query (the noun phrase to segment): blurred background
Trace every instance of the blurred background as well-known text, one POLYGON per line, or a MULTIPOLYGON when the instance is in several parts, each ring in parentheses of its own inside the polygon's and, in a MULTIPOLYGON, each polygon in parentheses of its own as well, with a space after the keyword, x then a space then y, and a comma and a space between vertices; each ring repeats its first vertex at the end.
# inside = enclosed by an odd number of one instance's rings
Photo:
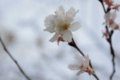
MULTIPOLYGON (((58 9, 59 5, 60 7, 62 4, 66 11, 70 9, 69 8, 73 7, 77 10, 79 10, 79 14, 78 12, 75 17, 75 21, 79 21, 81 25, 81 27, 78 31, 74 32, 73 31, 74 38, 78 46, 86 55, 88 54, 91 60, 97 75, 100 79, 101 80, 109 80, 109 76, 111 75, 112 71, 112 67, 110 51, 109 45, 106 40, 106 39, 102 37, 103 35, 103 31, 105 31, 105 29, 104 25, 102 25, 105 20, 104 19, 104 14, 103 9, 101 5, 98 0, 0 0, 0 32, 2 39, 6 46, 9 51, 16 60, 17 60, 21 67, 28 76, 33 80, 97 80, 92 76, 90 76, 86 73, 79 75, 81 76, 76 76, 76 71, 71 71, 68 67, 68 65, 74 63, 75 61, 73 57, 79 53, 77 50, 71 47, 66 43, 62 43, 62 41, 58 46, 56 42, 52 43, 48 41, 53 35, 53 34, 46 32, 42 30, 45 29, 44 22, 45 17, 51 14, 54 14, 54 11, 58 9)), ((15 64, 8 55, 3 49, 3 47, 0 42, 0 80, 26 80, 26 79, 15 64)), ((113 41, 113 46, 115 51, 116 57, 115 61, 116 63, 116 72, 113 80, 118 80, 120 77, 120 31, 115 31, 115 32, 112 39, 113 41)), ((117 12, 118 15, 116 21, 118 23, 120 23, 120 11, 117 12)), ((116 4, 120 4, 120 0, 114 0, 116 4)))

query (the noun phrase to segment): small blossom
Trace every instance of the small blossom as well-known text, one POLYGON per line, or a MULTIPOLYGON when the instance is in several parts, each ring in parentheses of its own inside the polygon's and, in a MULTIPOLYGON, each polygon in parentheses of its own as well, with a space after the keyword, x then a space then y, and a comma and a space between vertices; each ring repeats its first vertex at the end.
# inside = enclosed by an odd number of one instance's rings
POLYGON ((50 15, 46 17, 44 21, 46 29, 43 30, 46 31, 47 31, 51 33, 55 33, 54 36, 49 40, 52 42, 56 41, 57 39, 59 42, 59 36, 61 36, 64 41, 71 42, 72 40, 72 35, 71 31, 75 31, 79 29, 80 27, 80 23, 79 22, 75 22, 73 23, 74 18, 76 14, 78 11, 74 11, 76 10, 74 8, 70 8, 66 13, 64 9, 61 5, 58 9, 58 10, 55 11, 55 15, 50 15))
POLYGON ((104 17, 106 21, 104 24, 105 24, 110 27, 110 28, 114 30, 116 25, 115 20, 115 19, 117 16, 116 11, 112 12, 113 13, 110 12, 106 13, 104 17))
POLYGON ((79 70, 76 75, 80 75, 82 73, 86 72, 90 74, 90 75, 94 73, 93 69, 89 66, 89 59, 88 55, 84 57, 84 58, 78 55, 74 57, 77 61, 77 64, 70 64, 68 67, 69 69, 74 70, 79 70))

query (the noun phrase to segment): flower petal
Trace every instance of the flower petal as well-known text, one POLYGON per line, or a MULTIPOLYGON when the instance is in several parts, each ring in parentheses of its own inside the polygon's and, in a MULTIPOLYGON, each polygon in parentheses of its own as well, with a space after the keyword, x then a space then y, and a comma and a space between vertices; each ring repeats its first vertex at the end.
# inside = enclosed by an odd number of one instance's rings
POLYGON ((43 30, 45 31, 49 31, 47 32, 53 33, 54 31, 53 27, 45 27, 47 28, 43 30))
POLYGON ((73 17, 68 16, 66 15, 64 19, 66 21, 63 21, 67 24, 71 24, 73 21, 74 20, 73 17))
POLYGON ((60 6, 58 10, 56 11, 55 12, 56 15, 61 16, 65 15, 65 12, 63 6, 60 6))
POLYGON ((50 15, 46 17, 44 21, 45 28, 46 27, 54 27, 55 25, 55 21, 54 23, 55 19, 55 16, 54 15, 50 15))
POLYGON ((63 40, 68 41, 66 42, 71 42, 72 40, 72 33, 69 31, 67 30, 63 32, 63 40))
POLYGON ((75 11, 76 10, 72 7, 71 7, 66 14, 67 15, 73 17, 75 16, 78 11, 79 10, 75 11))
POLYGON ((114 30, 117 24, 116 23, 112 23, 114 24, 110 25, 110 27, 113 31, 114 30))
POLYGON ((78 76, 84 72, 84 70, 79 70, 81 71, 78 71, 76 75, 78 76))
POLYGON ((89 55, 85 56, 85 62, 84 66, 87 67, 89 66, 89 56, 87 56, 89 55))
POLYGON ((63 6, 60 6, 59 8, 59 12, 60 11, 64 13, 65 13, 63 6))
POLYGON ((109 12, 105 14, 104 17, 106 21, 110 20, 111 13, 109 12))
POLYGON ((79 69, 80 65, 75 64, 71 64, 67 66, 69 67, 68 68, 71 70, 79 70, 80 68, 79 69))
POLYGON ((74 22, 74 23, 70 25, 69 30, 71 31, 75 31, 79 29, 80 27, 80 23, 78 22, 74 22))
POLYGON ((53 42, 57 40, 59 36, 58 34, 54 34, 54 35, 49 41, 53 42))
POLYGON ((84 60, 82 56, 77 55, 76 54, 74 58, 81 64, 85 61, 84 60))
POLYGON ((116 12, 115 10, 112 14, 111 12, 111 19, 114 20, 117 16, 116 12))

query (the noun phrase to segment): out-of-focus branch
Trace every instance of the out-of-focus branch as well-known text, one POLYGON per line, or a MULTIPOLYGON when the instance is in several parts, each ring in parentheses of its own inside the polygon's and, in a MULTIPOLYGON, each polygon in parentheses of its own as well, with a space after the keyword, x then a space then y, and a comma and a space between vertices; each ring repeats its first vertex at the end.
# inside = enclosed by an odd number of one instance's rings
POLYGON ((99 79, 95 73, 92 75, 98 80, 99 80, 99 79))
MULTIPOLYGON (((110 45, 110 49, 112 57, 112 59, 113 71, 111 75, 110 76, 110 80, 112 80, 113 77, 115 73, 115 54, 112 44, 112 36, 114 32, 113 30, 109 31, 108 27, 106 25, 106 31, 107 31, 109 35, 109 39, 108 37, 107 40, 110 45)), ((99 0, 102 5, 103 9, 105 13, 107 13, 112 9, 107 8, 109 9, 105 10, 105 7, 103 3, 103 0, 99 0)))
POLYGON ((0 37, 0 41, 3 47, 3 48, 9 56, 17 66, 18 68, 21 72, 27 79, 27 80, 31 80, 25 73, 22 69, 18 63, 13 57, 7 49, 4 43, 1 38, 1 35, 0 37))
POLYGON ((109 36, 110 40, 109 45, 110 43, 110 47, 112 58, 113 71, 110 77, 110 80, 112 80, 113 77, 115 73, 115 55, 114 50, 112 44, 112 36, 114 31, 111 31, 111 34, 109 36))
POLYGON ((99 0, 102 5, 104 12, 106 13, 105 7, 103 3, 103 0, 99 0))
MULTIPOLYGON (((85 57, 84 53, 80 50, 80 47, 79 49, 75 42, 73 38, 72 41, 69 43, 68 44, 78 50, 80 54, 84 57, 85 57)), ((95 71, 93 75, 97 80, 99 80, 99 79, 95 73, 95 71)), ((92 64, 91 63, 91 59, 89 62, 91 68, 93 68, 92 64)))

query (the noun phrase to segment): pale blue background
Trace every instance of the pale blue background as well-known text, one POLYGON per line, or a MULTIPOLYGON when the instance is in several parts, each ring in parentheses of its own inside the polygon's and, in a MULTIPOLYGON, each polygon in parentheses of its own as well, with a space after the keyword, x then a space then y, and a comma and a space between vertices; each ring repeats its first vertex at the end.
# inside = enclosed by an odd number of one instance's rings
MULTIPOLYGON (((91 60, 97 75, 100 79, 101 80, 108 80, 110 75, 112 71, 111 57, 110 52, 109 45, 105 39, 106 38, 102 38, 102 32, 105 31, 104 25, 101 24, 105 21, 104 18, 104 14, 103 9, 101 5, 98 1, 99 0, 0 0, 0 33, 2 34, 2 38, 8 49, 21 66, 22 68, 29 77, 33 80, 96 80, 93 76, 89 76, 87 73, 81 74, 83 75, 77 76, 75 75, 77 71, 72 71, 68 69, 68 65, 75 62, 74 57, 73 59, 74 55, 79 54, 78 51, 71 47, 66 44, 68 43, 62 43, 58 46, 56 42, 52 43, 48 40, 54 35, 47 32, 44 32, 43 29, 45 29, 44 22, 45 17, 51 14, 54 14, 54 11, 58 9, 59 5, 60 7, 62 4, 66 11, 70 8, 73 7, 77 10, 79 9, 79 13, 77 13, 75 17, 75 21, 79 21, 81 25, 81 27, 78 31, 74 32, 73 31, 74 38, 77 44, 82 51, 86 54, 88 54, 91 60)), ((26 79, 21 73, 14 63, 2 48, 1 43, 0 45, 0 80, 26 80, 26 79)), ((120 31, 115 31, 114 35, 113 36, 113 45, 116 55, 116 72, 114 78, 114 80, 118 80, 120 77, 120 31)), ((118 14, 118 16, 116 20, 117 23, 120 23, 120 11, 116 13, 118 14)), ((114 0, 116 4, 117 3, 120 3, 120 0, 114 0)))

